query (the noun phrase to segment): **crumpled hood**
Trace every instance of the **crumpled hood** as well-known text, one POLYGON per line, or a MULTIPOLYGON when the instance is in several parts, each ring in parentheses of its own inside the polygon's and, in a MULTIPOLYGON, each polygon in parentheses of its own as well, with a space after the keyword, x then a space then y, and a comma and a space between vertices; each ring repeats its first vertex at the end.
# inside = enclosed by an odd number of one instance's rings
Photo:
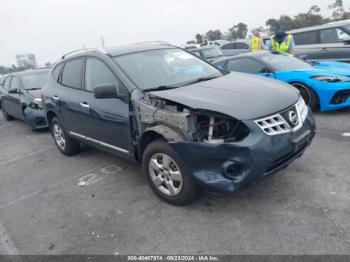
POLYGON ((299 94, 297 90, 291 86, 278 81, 259 76, 240 73, 231 73, 225 76, 211 80, 170 90, 149 92, 150 94, 168 100, 196 109, 202 109, 222 113, 236 118, 240 120, 247 120, 254 119, 273 114, 282 110, 296 103, 299 98, 299 94))
POLYGON ((27 90, 28 93, 34 98, 41 98, 42 89, 38 89, 40 90, 27 90))

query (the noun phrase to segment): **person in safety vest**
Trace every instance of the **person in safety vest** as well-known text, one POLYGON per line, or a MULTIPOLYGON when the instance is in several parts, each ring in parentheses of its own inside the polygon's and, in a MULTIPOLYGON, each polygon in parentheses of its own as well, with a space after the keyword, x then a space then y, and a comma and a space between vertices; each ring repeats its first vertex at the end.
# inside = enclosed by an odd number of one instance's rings
POLYGON ((260 51, 264 49, 264 46, 262 38, 260 37, 260 33, 257 31, 256 31, 252 33, 254 34, 254 35, 251 40, 250 47, 250 51, 252 52, 256 52, 260 51))
POLYGON ((269 50, 273 52, 273 53, 277 53, 284 54, 282 53, 294 54, 295 43, 294 40, 293 36, 286 33, 283 26, 279 25, 276 30, 275 34, 271 37, 271 40, 269 46, 269 50))

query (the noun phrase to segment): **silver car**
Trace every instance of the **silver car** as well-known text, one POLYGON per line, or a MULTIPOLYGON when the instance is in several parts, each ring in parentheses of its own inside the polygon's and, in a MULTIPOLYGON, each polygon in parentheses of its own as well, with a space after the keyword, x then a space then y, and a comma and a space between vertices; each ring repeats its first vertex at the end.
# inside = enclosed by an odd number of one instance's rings
POLYGON ((224 56, 233 56, 239 54, 250 52, 250 41, 246 39, 242 39, 244 40, 239 40, 226 44, 221 47, 221 50, 224 56))

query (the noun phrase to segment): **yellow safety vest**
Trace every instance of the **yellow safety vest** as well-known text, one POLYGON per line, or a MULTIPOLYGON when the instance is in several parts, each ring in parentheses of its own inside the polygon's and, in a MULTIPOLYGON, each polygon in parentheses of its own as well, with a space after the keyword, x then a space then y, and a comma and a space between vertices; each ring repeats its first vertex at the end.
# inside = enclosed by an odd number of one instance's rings
POLYGON ((261 51, 261 41, 262 41, 260 37, 256 37, 256 36, 252 38, 251 43, 251 51, 254 52, 261 51))
POLYGON ((293 37, 292 35, 288 35, 286 39, 283 42, 279 43, 276 41, 275 40, 273 35, 271 38, 272 51, 280 53, 292 53, 292 50, 290 50, 290 47, 293 37))

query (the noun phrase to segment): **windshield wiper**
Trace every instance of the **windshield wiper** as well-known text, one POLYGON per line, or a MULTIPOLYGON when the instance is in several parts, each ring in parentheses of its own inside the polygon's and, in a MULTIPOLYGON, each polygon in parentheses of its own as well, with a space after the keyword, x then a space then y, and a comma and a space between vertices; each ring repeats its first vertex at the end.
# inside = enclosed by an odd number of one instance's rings
POLYGON ((188 85, 189 85, 201 82, 203 82, 218 78, 220 76, 213 76, 211 77, 202 77, 194 80, 188 83, 185 84, 188 85))
POLYGON ((30 91, 37 90, 41 90, 42 88, 43 87, 40 87, 36 88, 30 88, 24 89, 30 91))
POLYGON ((156 91, 160 91, 174 89, 179 87, 177 86, 166 85, 162 85, 157 87, 146 89, 145 88, 144 92, 156 91))

